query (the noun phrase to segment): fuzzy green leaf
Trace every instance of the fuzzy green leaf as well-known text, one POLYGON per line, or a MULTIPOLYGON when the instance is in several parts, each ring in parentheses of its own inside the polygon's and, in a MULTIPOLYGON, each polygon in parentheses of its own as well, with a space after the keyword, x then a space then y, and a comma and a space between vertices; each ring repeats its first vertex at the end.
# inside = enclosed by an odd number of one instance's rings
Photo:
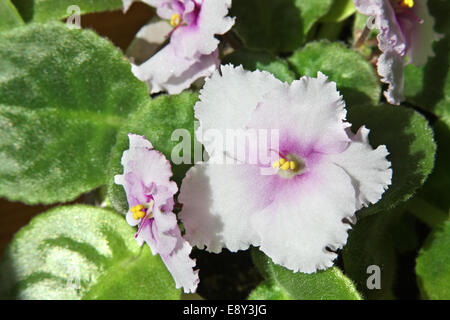
POLYGON ((424 247, 420 251, 416 263, 416 273, 418 277, 419 286, 424 297, 429 299, 450 300, 450 225, 450 221, 447 221, 432 232, 425 243, 424 247))
POLYGON ((318 20, 327 13, 331 6, 333 0, 279 0, 275 1, 271 0, 234 0, 231 11, 231 15, 236 17, 236 23, 234 29, 241 38, 248 48, 259 50, 266 50, 272 52, 290 52, 301 46, 306 41, 306 36, 314 24, 318 20))
POLYGON ((244 69, 252 71, 259 70, 263 71, 267 71, 271 73, 281 81, 291 82, 295 79, 295 75, 289 68, 286 62, 282 59, 274 55, 267 53, 258 52, 254 52, 246 50, 238 50, 228 55, 222 60, 222 64, 230 63, 236 66, 243 65, 244 69))
POLYGON ((356 130, 363 125, 370 129, 369 140, 372 146, 386 145, 389 152, 388 160, 391 161, 393 173, 392 183, 377 203, 361 210, 359 215, 366 216, 376 212, 389 210, 401 202, 409 199, 424 182, 433 169, 436 147, 433 137, 433 132, 429 126, 427 120, 417 112, 403 107, 386 105, 372 106, 365 106, 349 107, 347 118, 352 125, 352 129, 356 130))
POLYGON ((117 131, 129 113, 148 101, 147 87, 133 76, 130 65, 110 42, 90 31, 70 29, 60 22, 44 25, 32 24, 0 34, 0 161, 2 165, 0 171, 0 196, 32 204, 60 202, 72 200, 81 194, 106 183, 106 169, 110 151, 114 144, 117 131))
POLYGON ((174 281, 159 256, 153 256, 148 246, 139 247, 134 237, 136 230, 127 224, 124 217, 110 210, 82 205, 58 207, 39 215, 17 233, 5 252, 0 265, 0 297, 11 299, 179 299, 180 291, 176 289, 174 281))
POLYGON ((257 249, 253 249, 252 256, 255 264, 267 281, 250 294, 250 299, 275 299, 298 300, 330 300, 334 299, 343 300, 360 300, 360 296, 351 280, 344 275, 339 268, 333 267, 323 271, 319 271, 313 274, 295 273, 281 266, 274 264, 270 258, 257 249))
POLYGON ((282 288, 275 284, 269 281, 265 281, 257 286, 250 294, 247 300, 293 300, 282 288))
POLYGON ((349 106, 369 103, 378 104, 381 90, 378 79, 373 67, 361 56, 357 53, 347 48, 344 44, 325 41, 308 43, 305 47, 295 52, 288 60, 293 69, 299 77, 304 76, 316 77, 318 71, 322 72, 331 80, 337 83, 337 88, 343 96, 346 103, 349 106))
POLYGON ((14 3, 25 21, 30 22, 45 22, 55 20, 61 20, 72 15, 76 12, 67 9, 72 6, 79 6, 81 14, 121 9, 123 4, 121 0, 13 0, 14 3))
POLYGON ((123 173, 123 168, 121 164, 121 159, 123 152, 129 148, 128 132, 145 136, 152 144, 154 148, 163 153, 168 159, 172 161, 171 153, 181 154, 174 147, 181 144, 186 137, 190 146, 190 150, 183 150, 190 153, 187 157, 189 163, 184 163, 176 164, 172 162, 172 169, 174 174, 173 178, 179 185, 184 177, 186 172, 193 165, 194 146, 199 147, 201 157, 201 145, 194 143, 194 114, 193 107, 197 99, 197 94, 187 91, 177 95, 163 95, 151 100, 145 105, 132 114, 119 132, 117 138, 117 142, 112 151, 108 172, 108 196, 114 208, 120 212, 127 212, 128 206, 123 186, 114 184, 114 176, 123 173), (186 136, 176 137, 180 140, 172 139, 172 135, 176 129, 182 130, 186 136))
POLYGON ((4 31, 24 24, 24 22, 14 6, 11 2, 10 0, 0 0, 0 31, 4 31))

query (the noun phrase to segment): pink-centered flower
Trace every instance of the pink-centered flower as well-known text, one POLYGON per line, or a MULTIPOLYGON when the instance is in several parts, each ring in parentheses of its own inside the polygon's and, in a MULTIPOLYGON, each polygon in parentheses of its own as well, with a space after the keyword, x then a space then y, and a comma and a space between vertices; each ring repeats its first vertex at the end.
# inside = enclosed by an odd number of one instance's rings
POLYGON ((378 42, 379 48, 382 52, 377 65, 378 73, 382 77, 382 81, 390 85, 384 95, 391 104, 398 104, 404 100, 403 92, 404 86, 404 74, 403 68, 406 63, 413 63, 417 66, 424 65, 428 57, 433 56, 432 44, 435 40, 439 39, 439 35, 434 32, 434 19, 429 13, 426 0, 354 0, 357 10, 362 14, 374 17, 375 26, 379 29, 378 42))
MULTIPOLYGON (((168 20, 174 29, 168 34, 170 42, 147 61, 138 66, 133 65, 132 70, 137 78, 148 83, 152 93, 166 91, 170 94, 177 94, 188 87, 197 79, 211 75, 219 64, 218 53, 218 41, 214 36, 226 33, 234 23, 234 18, 227 17, 228 11, 231 5, 231 0, 141 0, 146 3, 157 8, 157 13, 160 18, 168 20)), ((124 11, 135 1, 124 0, 124 11)))
POLYGON ((277 263, 295 271, 309 273, 330 267, 337 256, 335 251, 345 245, 351 222, 355 222, 355 212, 362 207, 378 201, 391 182, 392 171, 386 158, 388 152, 384 144, 373 150, 368 139, 369 130, 363 126, 354 135, 350 130, 350 123, 346 122, 345 103, 336 88, 336 84, 327 80, 326 76, 319 72, 317 78, 304 77, 289 84, 281 82, 268 73, 259 71, 251 72, 227 64, 207 79, 195 108, 195 114, 201 123, 196 137, 203 143, 208 153, 217 153, 218 148, 214 141, 204 139, 200 131, 214 130, 219 133, 231 129, 262 133, 258 138, 258 153, 268 156, 252 163, 245 157, 251 153, 249 139, 242 154, 238 154, 235 148, 224 148, 225 159, 230 161, 223 164, 206 162, 197 164, 189 170, 182 184, 178 201, 184 204, 179 216, 186 230, 185 238, 193 245, 217 253, 225 247, 232 251, 245 250, 251 245, 257 246, 277 263), (278 132, 279 142, 274 145, 260 142, 268 138, 263 132, 278 132))
POLYGON ((124 169, 124 174, 115 176, 115 183, 124 186, 130 208, 126 216, 127 222, 132 226, 139 226, 135 238, 141 246, 146 241, 154 255, 159 254, 175 280, 177 288, 183 287, 185 292, 195 292, 199 281, 198 270, 193 271, 196 262, 189 257, 192 247, 183 238, 177 223, 177 219, 173 211, 174 201, 173 196, 178 190, 176 183, 170 180, 172 173, 170 164, 163 154, 153 149, 152 144, 142 136, 129 134, 129 150, 124 151, 121 161, 124 169))

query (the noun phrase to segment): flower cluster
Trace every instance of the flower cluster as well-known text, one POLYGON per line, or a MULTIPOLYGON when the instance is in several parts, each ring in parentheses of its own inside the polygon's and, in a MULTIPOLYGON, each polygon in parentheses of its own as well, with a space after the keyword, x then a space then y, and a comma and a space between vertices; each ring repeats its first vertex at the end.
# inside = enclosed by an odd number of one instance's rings
POLYGON ((132 226, 139 226, 137 231, 136 238, 140 245, 147 243, 154 254, 159 254, 174 278, 177 288, 184 287, 184 292, 195 292, 199 280, 197 271, 192 270, 196 263, 189 257, 192 247, 182 238, 175 214, 173 212, 174 201, 173 197, 178 190, 176 183, 170 180, 172 173, 169 161, 159 152, 153 149, 152 144, 142 136, 129 134, 130 148, 123 153, 122 162, 124 174, 115 176, 115 183, 124 186, 130 208, 126 216, 127 222, 132 226))
MULTIPOLYGON (((132 70, 136 77, 148 83, 152 93, 166 91, 170 94, 176 94, 187 88, 197 79, 208 76, 219 66, 218 53, 218 40, 214 37, 225 33, 234 25, 234 19, 226 16, 232 0, 142 0, 146 3, 156 8, 159 17, 168 20, 173 28, 169 34, 170 42, 147 61, 138 66, 133 65, 132 70)), ((133 1, 129 0, 124 0, 124 10, 127 10, 133 1)))
MULTIPOLYGON (((235 20, 227 16, 232 0, 144 0, 150 5, 156 7, 158 16, 169 21, 172 26, 169 43, 142 65, 133 65, 133 74, 150 85, 152 93, 166 90, 171 95, 187 88, 198 78, 207 77, 194 111, 200 125, 196 132, 197 139, 203 144, 210 158, 192 167, 182 182, 178 199, 182 207, 179 217, 186 231, 182 237, 173 208, 177 185, 172 181, 170 163, 144 137, 130 134, 130 149, 124 152, 122 159, 124 173, 115 177, 115 182, 124 186, 129 203, 128 224, 139 227, 136 236, 140 244, 146 241, 154 254, 160 254, 179 287, 184 287, 186 292, 194 292, 199 281, 198 272, 193 270, 195 263, 189 256, 193 245, 217 253, 224 248, 235 251, 257 246, 276 263, 295 271, 310 273, 331 267, 338 251, 346 244, 349 230, 356 221, 355 211, 379 201, 391 182, 392 171, 386 146, 382 145, 374 149, 369 142, 369 130, 364 125, 354 133, 346 119, 346 106, 334 83, 319 71, 316 78, 303 77, 288 84, 263 71, 252 72, 230 65, 218 67, 218 41, 214 36, 229 31, 235 20), (247 138, 251 132, 277 132, 277 145, 267 145, 268 135, 257 137, 256 150, 249 140, 239 152, 232 144, 219 148, 216 140, 204 138, 204 130, 214 130, 224 137, 227 130, 239 130, 247 138), (263 156, 249 162, 249 155, 256 153, 263 156), (212 160, 225 159, 222 164, 212 160)), ((378 41, 382 53, 378 61, 378 72, 389 87, 385 94, 390 103, 397 104, 403 100, 403 67, 405 63, 423 64, 432 53, 431 44, 438 37, 433 31, 434 22, 428 11, 425 0, 354 0, 357 11, 374 17, 379 30, 378 41)), ((124 10, 134 1, 124 0, 124 10)))
MULTIPOLYGON (((191 168, 182 184, 178 200, 184 205, 180 217, 186 229, 186 236, 190 243, 213 252, 219 252, 225 247, 232 251, 247 249, 250 245, 257 246, 277 263, 295 271, 310 273, 330 266, 337 255, 335 251, 345 245, 350 221, 355 221, 355 211, 379 200, 391 181, 392 171, 386 157, 388 153, 385 145, 372 150, 368 140, 369 130, 362 126, 354 135, 350 130, 350 123, 345 121, 346 115, 345 104, 336 88, 336 84, 327 80, 326 76, 319 72, 317 78, 304 77, 289 84, 283 83, 266 72, 251 72, 229 65, 223 67, 207 80, 195 109, 195 114, 201 123, 197 136, 201 139, 200 131, 206 128, 254 130, 277 130, 279 134, 279 143, 276 149, 271 146, 257 152, 268 156, 254 164, 247 161, 250 149, 238 155, 234 149, 224 149, 224 156, 235 160, 237 164, 223 164, 201 163, 191 168)), ((217 152, 212 141, 202 141, 209 153, 217 152)))
POLYGON ((390 85, 385 94, 388 101, 393 104, 398 104, 404 100, 403 92, 404 84, 403 68, 405 63, 412 63, 418 66, 425 64, 429 56, 433 56, 432 43, 440 37, 433 31, 434 25, 434 19, 429 13, 426 0, 354 0, 357 10, 361 13, 375 18, 375 25, 379 29, 378 42, 379 48, 382 52, 377 65, 378 72, 384 82, 390 85), (409 58, 406 62, 405 57, 409 58))

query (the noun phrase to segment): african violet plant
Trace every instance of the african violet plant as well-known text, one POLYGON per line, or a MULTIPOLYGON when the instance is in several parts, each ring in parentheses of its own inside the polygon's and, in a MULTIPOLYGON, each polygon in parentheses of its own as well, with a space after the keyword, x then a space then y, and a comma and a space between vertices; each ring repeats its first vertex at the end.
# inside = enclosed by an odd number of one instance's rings
POLYGON ((158 49, 141 53, 146 47, 132 46, 125 53, 93 31, 72 25, 87 13, 118 10, 132 14, 133 0, 32 0, 26 1, 0 0, 0 197, 30 205, 45 204, 55 207, 35 217, 17 233, 3 253, 0 268, 0 296, 5 299, 179 299, 194 294, 203 298, 294 299, 390 299, 401 298, 450 299, 449 149, 450 100, 448 0, 141 0, 156 13, 145 27, 149 43, 159 38, 158 49), (148 55, 141 64, 134 57, 148 55))

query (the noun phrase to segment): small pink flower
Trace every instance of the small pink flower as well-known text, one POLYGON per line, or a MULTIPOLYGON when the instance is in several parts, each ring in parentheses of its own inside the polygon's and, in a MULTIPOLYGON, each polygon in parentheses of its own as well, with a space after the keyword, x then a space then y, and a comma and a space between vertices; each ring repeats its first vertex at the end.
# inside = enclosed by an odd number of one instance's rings
MULTIPOLYGON (((152 57, 139 66, 133 65, 132 72, 142 81, 146 81, 151 88, 151 93, 166 91, 170 94, 176 94, 187 88, 197 79, 208 76, 215 70, 219 64, 217 47, 219 42, 215 37, 216 34, 224 34, 234 25, 234 19, 227 16, 232 0, 142 0, 146 3, 157 8, 157 13, 160 18, 168 20, 174 29, 170 32, 170 42, 152 57)), ((133 1, 124 0, 124 11, 128 8, 133 1)))
MULTIPOLYGON (((336 84, 327 80, 326 76, 319 72, 317 78, 304 77, 289 84, 281 82, 268 73, 259 71, 251 72, 229 65, 221 67, 221 74, 217 70, 206 82, 195 108, 195 114, 200 123, 200 130, 205 131, 213 129, 217 132, 224 132, 228 129, 241 130, 245 133, 277 130, 279 138, 279 145, 261 144, 258 136, 258 154, 271 155, 252 163, 247 158, 251 151, 250 143, 245 144, 245 151, 239 155, 234 148, 224 148, 224 158, 231 161, 221 164, 207 162, 196 165, 189 170, 182 184, 178 200, 184 205, 179 216, 186 228, 186 239, 192 244, 212 252, 219 252, 225 247, 232 251, 245 250, 251 245, 257 246, 277 263, 295 271, 310 273, 330 267, 337 255, 334 251, 345 246, 350 226, 346 221, 355 222, 355 212, 362 207, 378 201, 391 182, 392 171, 386 158, 388 151, 384 145, 374 149, 370 145, 368 139, 369 130, 362 126, 355 135, 350 130, 351 124, 345 121, 346 115, 345 103, 336 88, 336 84), (273 174, 262 174, 269 171, 273 174)), ((206 151, 217 159, 217 141, 203 140, 201 132, 197 130, 197 138, 204 144, 206 151)))
POLYGON ((153 149, 152 144, 142 136, 129 134, 130 145, 129 150, 124 151, 121 162, 124 168, 124 174, 115 176, 115 183, 124 187, 130 209, 125 217, 130 226, 138 226, 136 238, 140 246, 146 241, 154 255, 159 254, 175 280, 177 288, 183 287, 185 292, 195 292, 199 281, 198 270, 193 271, 196 262, 189 257, 192 247, 182 238, 173 209, 174 203, 173 196, 178 190, 176 183, 170 180, 172 173, 170 164, 163 154, 153 149))
POLYGON ((404 80, 403 67, 405 63, 405 56, 409 57, 406 63, 413 63, 417 66, 425 64, 428 57, 433 56, 432 44, 435 40, 439 39, 439 35, 433 31, 434 25, 434 19, 429 13, 426 0, 354 0, 357 10, 361 13, 375 18, 375 24, 380 32, 378 36, 378 45, 382 53, 378 61, 378 72, 384 82, 390 85, 385 94, 388 101, 393 104, 398 104, 404 100, 403 92, 404 84, 404 80))

